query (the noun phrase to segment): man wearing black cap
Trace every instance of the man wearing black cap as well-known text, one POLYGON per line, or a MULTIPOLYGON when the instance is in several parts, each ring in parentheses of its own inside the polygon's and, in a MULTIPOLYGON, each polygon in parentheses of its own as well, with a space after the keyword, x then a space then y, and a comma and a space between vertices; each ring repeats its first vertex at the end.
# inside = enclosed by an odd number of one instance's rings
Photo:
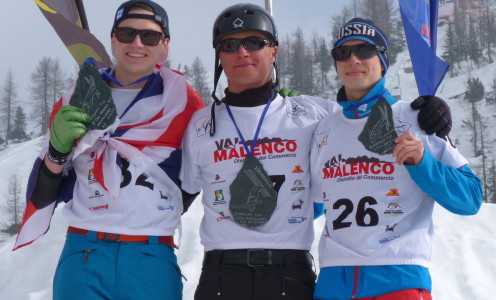
POLYGON ((195 300, 226 299, 251 300, 280 299, 312 299, 315 275, 312 269, 312 258, 309 252, 313 239, 314 204, 310 195, 310 155, 311 137, 318 123, 328 114, 338 109, 338 105, 334 102, 309 96, 283 97, 273 92, 277 84, 277 65, 278 37, 274 20, 266 10, 254 4, 237 4, 227 8, 218 15, 213 27, 213 46, 216 52, 213 97, 216 103, 195 113, 189 125, 183 142, 184 156, 181 174, 182 188, 189 193, 196 193, 203 189, 204 214, 200 229, 200 237, 205 250, 202 272, 195 296, 195 300), (216 99, 215 90, 222 71, 226 76, 228 85, 223 100, 216 99), (271 79, 271 65, 275 69, 276 77, 271 79))
POLYGON ((173 237, 180 224, 180 217, 183 210, 183 200, 178 177, 181 155, 180 145, 183 133, 193 112, 203 106, 201 99, 187 83, 184 76, 159 65, 166 61, 170 38, 169 24, 166 10, 156 3, 148 0, 133 0, 122 3, 116 12, 111 34, 111 46, 116 64, 107 70, 95 70, 95 77, 80 77, 75 90, 69 90, 54 107, 44 147, 33 169, 28 189, 28 203, 22 228, 19 234, 16 248, 26 245, 46 232, 57 202, 65 201, 64 212, 69 222, 67 237, 54 278, 53 299, 182 299, 182 280, 174 251, 175 245, 173 237), (92 93, 82 91, 89 96, 110 94, 108 98, 101 96, 96 101, 111 100, 98 111, 92 113, 74 105, 78 103, 89 104, 76 96, 80 83, 91 82, 92 93), (101 119, 101 114, 112 114, 112 104, 117 118, 101 119), (97 127, 96 119, 107 124, 102 128, 97 127))
POLYGON ((427 268, 431 256, 433 236, 432 211, 436 202, 451 212, 463 215, 476 214, 483 200, 480 181, 469 168, 467 160, 456 150, 447 136, 443 138, 423 132, 417 121, 417 114, 408 103, 394 99, 385 87, 385 74, 388 68, 387 39, 383 32, 370 20, 355 18, 346 23, 338 32, 332 52, 338 74, 343 86, 338 92, 337 100, 342 110, 332 113, 320 122, 315 132, 311 155, 312 175, 312 188, 325 207, 326 223, 319 244, 320 273, 315 290, 314 299, 330 300, 343 299, 410 300, 431 299, 431 279, 427 268))

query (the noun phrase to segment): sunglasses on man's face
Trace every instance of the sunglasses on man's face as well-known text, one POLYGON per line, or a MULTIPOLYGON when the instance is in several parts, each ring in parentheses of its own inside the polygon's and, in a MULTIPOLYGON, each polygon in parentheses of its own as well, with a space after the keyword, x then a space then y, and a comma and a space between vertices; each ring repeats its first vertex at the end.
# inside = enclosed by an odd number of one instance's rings
POLYGON ((377 51, 386 52, 385 48, 375 45, 367 43, 362 43, 364 44, 360 44, 349 46, 339 46, 332 49, 331 54, 332 58, 337 61, 344 61, 348 60, 352 53, 360 59, 367 59, 377 55, 377 51))
POLYGON ((248 51, 254 51, 259 50, 263 48, 267 45, 272 46, 275 44, 268 40, 261 37, 253 36, 249 37, 241 38, 228 38, 221 41, 217 46, 217 50, 224 52, 232 52, 230 53, 236 52, 241 44, 248 51))
POLYGON ((141 30, 132 28, 124 27, 115 28, 114 33, 118 41, 122 43, 133 43, 137 35, 139 35, 142 44, 148 46, 157 46, 161 39, 166 37, 164 33, 158 31, 150 30, 141 30))

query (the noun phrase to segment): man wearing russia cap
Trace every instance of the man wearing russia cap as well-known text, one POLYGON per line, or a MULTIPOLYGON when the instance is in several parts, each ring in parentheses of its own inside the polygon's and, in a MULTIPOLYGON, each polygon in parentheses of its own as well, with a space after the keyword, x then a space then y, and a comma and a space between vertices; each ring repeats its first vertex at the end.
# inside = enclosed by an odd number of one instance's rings
POLYGON ((56 271, 53 283, 53 300, 80 299, 117 299, 182 300, 182 280, 175 253, 174 235, 179 226, 185 198, 179 187, 178 173, 182 155, 180 145, 183 133, 193 112, 204 106, 196 92, 187 84, 185 76, 159 65, 167 59, 170 36, 168 17, 163 7, 150 0, 133 0, 122 3, 116 12, 111 33, 111 49, 116 63, 107 70, 98 70, 85 63, 75 88, 66 92, 54 107, 43 149, 33 167, 28 188, 28 203, 22 227, 18 236, 16 248, 26 245, 46 232, 56 204, 62 201, 66 202, 63 211, 69 223, 66 240, 56 271), (84 109, 79 104, 88 105, 78 95, 81 77, 96 84, 94 95, 110 95, 91 99, 91 103, 105 102, 104 111, 111 111, 114 104, 114 118, 102 119, 103 127, 93 121, 100 117, 98 110, 93 116, 91 104, 84 109), (90 73, 92 77, 81 76, 90 73))
MULTIPOLYGON (((338 104, 344 109, 329 115, 320 122, 314 134, 314 141, 311 152, 312 186, 315 197, 320 198, 325 208, 326 223, 320 239, 319 248, 320 271, 314 294, 314 299, 329 300, 363 299, 372 300, 431 300, 431 281, 428 266, 431 257, 433 238, 432 214, 435 202, 451 212, 462 215, 476 214, 482 202, 481 182, 468 166, 468 162, 454 147, 447 136, 426 135, 417 121, 417 114, 407 102, 394 99, 385 86, 385 75, 389 66, 387 37, 371 20, 355 18, 347 23, 339 30, 331 53, 340 79, 343 84, 337 95, 338 104)), ((426 100, 443 103, 439 98, 423 96, 414 101, 413 107, 426 100)), ((436 114, 443 115, 443 111, 438 108, 436 114)))

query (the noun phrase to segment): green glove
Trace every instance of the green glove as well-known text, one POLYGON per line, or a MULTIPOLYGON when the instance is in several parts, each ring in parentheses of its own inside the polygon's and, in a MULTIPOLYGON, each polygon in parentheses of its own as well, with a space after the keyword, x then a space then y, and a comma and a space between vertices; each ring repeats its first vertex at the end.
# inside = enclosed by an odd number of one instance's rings
POLYGON ((73 147, 74 140, 84 135, 88 130, 85 125, 91 121, 91 118, 83 109, 73 106, 68 105, 61 108, 54 117, 50 131, 50 142, 54 149, 62 153, 70 153, 73 147))
POLYGON ((277 88, 273 90, 275 91, 275 92, 280 94, 283 97, 289 96, 287 97, 297 96, 301 95, 298 91, 289 89, 290 88, 283 88, 278 90, 277 88))

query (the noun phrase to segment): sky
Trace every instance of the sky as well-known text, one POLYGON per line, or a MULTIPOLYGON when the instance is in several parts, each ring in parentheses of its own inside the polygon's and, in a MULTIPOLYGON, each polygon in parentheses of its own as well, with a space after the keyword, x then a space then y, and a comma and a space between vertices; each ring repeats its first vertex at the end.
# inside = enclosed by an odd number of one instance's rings
MULTIPOLYGON (((2 37, 2 47, 0 47, 0 87, 3 86, 8 70, 12 70, 19 89, 18 93, 21 100, 29 97, 28 86, 25 82, 30 80, 31 75, 42 57, 58 58, 64 71, 68 74, 75 74, 77 69, 76 63, 41 12, 33 0, 17 0, 8 2, 0 12, 0 30, 2 37)), ((196 57, 200 57, 207 69, 213 71, 214 63, 214 52, 212 46, 212 26, 219 13, 227 7, 241 2, 234 0, 154 0, 165 8, 169 16, 171 40, 169 55, 173 68, 177 68, 178 63, 190 65, 196 57)), ((299 25, 308 37, 315 31, 329 39, 331 16, 339 12, 347 0, 308 0, 304 1, 296 0, 272 0, 273 13, 281 39, 294 32, 299 25)), ((124 1, 118 0, 83 0, 90 30, 106 48, 110 54, 110 31, 116 9, 124 1)), ((265 0, 248 1, 265 8, 265 0)))

